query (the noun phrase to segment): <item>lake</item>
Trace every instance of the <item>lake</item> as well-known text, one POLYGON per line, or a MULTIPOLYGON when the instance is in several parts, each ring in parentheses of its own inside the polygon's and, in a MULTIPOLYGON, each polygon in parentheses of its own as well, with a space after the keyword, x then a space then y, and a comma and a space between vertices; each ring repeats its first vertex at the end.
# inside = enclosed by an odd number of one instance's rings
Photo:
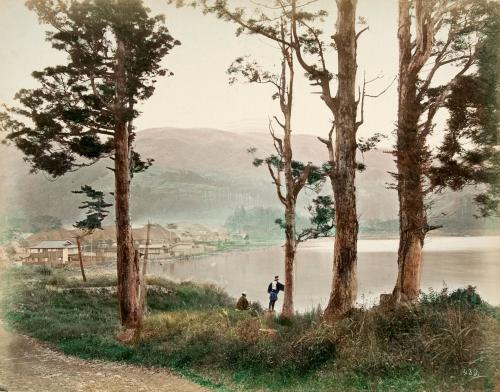
MULTIPOLYGON (((500 305, 500 236, 464 237, 445 237, 435 236, 426 238, 421 285, 423 291, 440 290, 445 286, 451 290, 469 285, 476 286, 481 296, 493 305, 500 305)), ((177 281, 190 281, 202 283, 213 283, 223 288, 231 295, 237 297, 244 290, 250 301, 257 301, 267 307, 267 285, 277 273, 284 279, 283 254, 283 247, 277 246, 264 249, 223 253, 185 261, 167 262, 150 262, 149 273, 177 281)), ((324 308, 328 300, 332 278, 333 239, 320 239, 301 244, 298 250, 296 262, 295 308, 299 311, 307 311, 320 305, 324 308)), ((358 241, 358 304, 373 305, 381 293, 388 293, 392 291, 397 274, 396 258, 398 245, 398 239, 371 240, 363 239, 358 241)), ((278 304, 283 303, 281 294, 278 304)))

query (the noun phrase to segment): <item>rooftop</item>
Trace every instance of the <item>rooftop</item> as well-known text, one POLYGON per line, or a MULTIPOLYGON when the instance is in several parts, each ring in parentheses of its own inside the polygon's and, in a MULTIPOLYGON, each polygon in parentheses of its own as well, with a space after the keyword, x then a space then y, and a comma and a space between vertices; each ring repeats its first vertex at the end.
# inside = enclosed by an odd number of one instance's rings
POLYGON ((30 249, 58 249, 71 248, 75 248, 78 247, 71 242, 72 241, 64 240, 54 241, 50 240, 46 240, 41 242, 34 246, 30 247, 30 249))

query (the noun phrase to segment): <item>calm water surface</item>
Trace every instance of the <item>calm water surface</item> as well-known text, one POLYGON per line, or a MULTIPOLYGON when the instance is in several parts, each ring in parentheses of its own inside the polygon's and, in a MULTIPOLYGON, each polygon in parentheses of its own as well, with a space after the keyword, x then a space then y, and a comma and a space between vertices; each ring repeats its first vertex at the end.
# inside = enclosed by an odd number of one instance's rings
MULTIPOLYGON (((427 291, 431 288, 439 290, 446 286, 451 289, 472 285, 476 286, 481 296, 494 305, 500 305, 500 236, 482 237, 430 237, 426 240, 422 276, 422 290, 427 291)), ((245 290, 249 300, 267 304, 267 285, 274 275, 278 274, 283 278, 283 249, 279 246, 266 249, 218 254, 204 258, 168 263, 151 263, 150 273, 178 281, 189 281, 214 283, 222 287, 235 297, 245 290)), ((297 311, 307 311, 320 305, 324 308, 328 299, 332 277, 333 239, 322 239, 301 244, 297 253, 296 269, 295 305, 297 311)), ((397 274, 396 258, 398 239, 389 240, 359 240, 358 269, 359 286, 358 303, 372 306, 381 293, 391 293, 397 274)))

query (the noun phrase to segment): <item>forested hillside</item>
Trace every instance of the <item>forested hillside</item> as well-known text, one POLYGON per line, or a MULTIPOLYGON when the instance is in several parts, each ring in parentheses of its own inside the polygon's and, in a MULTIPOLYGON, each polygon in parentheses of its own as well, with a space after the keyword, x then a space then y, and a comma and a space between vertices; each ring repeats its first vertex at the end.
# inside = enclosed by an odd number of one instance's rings
MULTIPOLYGON (((249 147, 257 147, 257 154, 265 155, 270 152, 269 134, 265 133, 234 133, 209 129, 156 128, 137 132, 137 150, 144 156, 155 160, 152 167, 143 173, 136 174, 132 181, 132 216, 134 223, 139 224, 151 219, 159 223, 186 220, 204 223, 224 224, 239 208, 244 207, 248 210, 258 207, 275 209, 279 206, 266 169, 253 167, 251 155, 246 152, 249 147)), ((107 191, 112 191, 112 173, 105 167, 110 165, 104 161, 54 180, 41 173, 27 175, 29 168, 15 148, 1 145, 1 151, 3 171, 1 181, 9 192, 3 193, 5 214, 4 223, 33 219, 42 215, 48 215, 58 218, 65 224, 72 224, 81 212, 78 208, 80 201, 79 196, 71 193, 85 183, 107 191)), ((387 183, 392 181, 388 172, 394 169, 391 155, 378 150, 366 153, 363 159, 368 168, 358 175, 358 192, 361 227, 362 232, 373 234, 397 231, 397 197, 395 191, 387 189, 387 183)), ((472 233, 483 228, 487 221, 474 219, 471 190, 459 193, 450 193, 437 197, 433 215, 434 219, 445 226, 444 230, 453 233, 472 233)), ((325 150, 315 137, 297 134, 294 138, 295 156, 300 160, 321 164, 326 158, 325 150)), ((306 205, 315 192, 307 190, 299 201, 298 214, 306 219, 307 215, 306 205)), ((113 215, 108 216, 107 224, 112 223, 113 215)), ((280 216, 271 216, 271 221, 280 216)))

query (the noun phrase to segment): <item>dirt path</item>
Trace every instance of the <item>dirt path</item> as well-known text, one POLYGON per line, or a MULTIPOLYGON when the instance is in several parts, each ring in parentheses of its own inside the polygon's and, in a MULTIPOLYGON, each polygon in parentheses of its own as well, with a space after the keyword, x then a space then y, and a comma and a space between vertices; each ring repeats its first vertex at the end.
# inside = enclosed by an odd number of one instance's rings
POLYGON ((83 391, 87 392, 150 391, 175 392, 202 392, 207 390, 166 370, 155 370, 113 363, 96 361, 85 361, 58 353, 27 337, 13 334, 6 331, 0 320, 0 391, 19 392, 40 392, 44 391, 73 392, 83 391))

